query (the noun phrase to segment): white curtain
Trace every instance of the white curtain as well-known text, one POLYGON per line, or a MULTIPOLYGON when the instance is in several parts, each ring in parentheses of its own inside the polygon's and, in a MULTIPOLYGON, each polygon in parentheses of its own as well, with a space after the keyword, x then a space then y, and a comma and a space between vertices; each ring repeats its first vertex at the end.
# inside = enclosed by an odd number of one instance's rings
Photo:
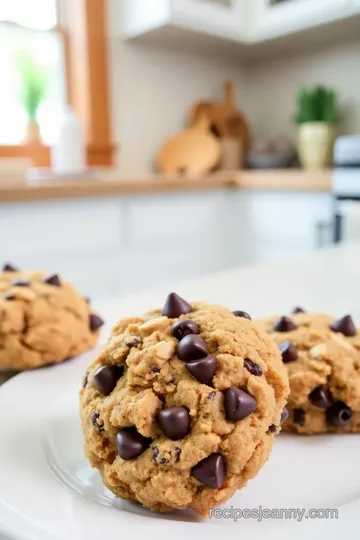
POLYGON ((49 81, 49 87, 47 96, 37 113, 43 141, 48 144, 54 139, 58 116, 61 108, 65 102, 65 74, 63 48, 61 38, 54 28, 57 22, 56 0, 0 0, 0 144, 19 144, 24 140, 26 129, 27 120, 25 112, 19 99, 19 83, 16 62, 16 54, 23 49, 29 52, 46 71, 49 81))

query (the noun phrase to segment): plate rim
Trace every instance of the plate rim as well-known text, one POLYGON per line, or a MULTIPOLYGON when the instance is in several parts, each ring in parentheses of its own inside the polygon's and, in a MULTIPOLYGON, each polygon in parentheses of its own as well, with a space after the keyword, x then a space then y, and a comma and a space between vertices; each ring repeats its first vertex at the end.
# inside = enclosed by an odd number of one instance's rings
MULTIPOLYGON (((93 349, 66 363, 28 372, 21 373, 4 383, 0 388, 0 407, 6 405, 9 410, 9 399, 11 403, 11 395, 21 391, 33 397, 34 401, 27 410, 27 414, 31 414, 33 409, 39 410, 47 395, 54 397, 54 388, 58 393, 58 397, 64 389, 58 384, 64 381, 69 388, 74 388, 78 380, 80 389, 81 378, 85 367, 100 348, 101 344, 93 349)), ((199 523, 163 520, 129 513, 115 508, 107 508, 85 498, 78 493, 74 493, 57 478, 51 476, 52 480, 65 499, 70 500, 74 510, 80 509, 83 514, 87 513, 101 520, 101 515, 107 512, 112 522, 116 521, 118 526, 126 526, 127 532, 133 533, 135 539, 142 537, 144 527, 152 530, 152 534, 156 535, 159 540, 168 540, 168 527, 172 527, 172 540, 183 538, 184 533, 191 539, 197 539, 199 523), (60 484, 62 484, 65 491, 61 491, 60 484)), ((53 531, 46 531, 46 536, 39 535, 38 529, 34 529, 34 533, 27 529, 27 521, 24 517, 22 522, 15 528, 5 521, 0 520, 0 534, 12 540, 75 540, 79 540, 79 536, 75 537, 68 534, 54 535, 53 531)), ((234 528, 234 524, 222 524, 222 529, 215 527, 204 521, 202 525, 207 527, 208 540, 215 540, 220 531, 227 532, 231 539, 240 532, 238 528, 234 528)), ((354 506, 353 510, 350 515, 356 521, 360 508, 360 498, 355 497, 343 506, 354 506)), ((51 405, 41 418, 41 422, 49 419, 56 409, 54 399, 51 405)), ((328 520, 324 538, 329 539, 328 535, 335 528, 333 520, 328 520)), ((1 495, 1 485, 0 487, 0 518, 6 516, 6 509, 2 508, 4 501, 1 495)), ((275 533, 274 538, 277 537, 281 521, 270 524, 275 533)), ((4 446, 0 438, 0 457, 5 455, 4 446)), ((0 472, 7 464, 0 459, 0 472)), ((6 425, 8 430, 11 424, 8 420, 6 425)), ((273 536, 266 533, 269 539, 273 536)), ((9 483, 6 479, 5 488, 9 483)), ((3 441, 6 441, 6 431, 3 441)), ((291 532, 293 538, 297 537, 291 532)), ((85 533, 84 538, 89 537, 85 533)), ((40 443, 40 439, 36 442, 40 443)))

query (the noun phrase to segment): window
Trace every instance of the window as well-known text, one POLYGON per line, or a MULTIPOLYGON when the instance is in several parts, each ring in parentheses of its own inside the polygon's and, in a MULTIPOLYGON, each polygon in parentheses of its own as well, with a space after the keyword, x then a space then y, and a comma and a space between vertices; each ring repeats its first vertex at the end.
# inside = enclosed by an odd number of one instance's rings
POLYGON ((111 142, 108 78, 108 50, 106 0, 0 0, 0 158, 30 158, 34 165, 48 167, 50 163, 49 146, 55 138, 60 112, 67 103, 75 110, 83 125, 87 144, 88 164, 93 165, 110 165, 116 148, 111 142), (26 134, 29 124, 27 111, 35 111, 33 94, 42 95, 35 119, 40 128, 40 144, 27 144, 26 134), (21 84, 25 75, 30 77, 31 85, 21 84), (21 90, 30 87, 34 88, 34 93, 28 92, 24 95, 21 90))
POLYGON ((57 0, 0 0, 0 64, 1 74, 0 97, 0 144, 21 144, 25 139, 28 120, 21 95, 24 87, 22 75, 26 63, 32 62, 43 76, 45 92, 43 100, 39 108, 36 120, 40 127, 41 139, 45 144, 49 144, 54 140, 55 132, 60 111, 66 101, 64 56, 61 34, 57 32, 57 0))

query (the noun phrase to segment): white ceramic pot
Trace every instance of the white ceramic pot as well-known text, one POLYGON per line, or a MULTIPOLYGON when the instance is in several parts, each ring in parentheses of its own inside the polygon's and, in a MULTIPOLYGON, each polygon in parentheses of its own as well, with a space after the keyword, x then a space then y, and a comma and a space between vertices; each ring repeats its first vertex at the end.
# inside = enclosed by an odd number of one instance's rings
POLYGON ((298 151, 300 162, 303 168, 308 169, 322 169, 331 165, 333 158, 333 150, 335 135, 334 126, 323 122, 315 122, 313 123, 309 123, 301 124, 298 129, 298 151))

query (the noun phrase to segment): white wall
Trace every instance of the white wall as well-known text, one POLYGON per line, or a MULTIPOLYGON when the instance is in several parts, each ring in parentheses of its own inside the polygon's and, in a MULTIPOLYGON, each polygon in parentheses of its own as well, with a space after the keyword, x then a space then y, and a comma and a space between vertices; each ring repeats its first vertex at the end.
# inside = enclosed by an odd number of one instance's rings
MULTIPOLYGON (((240 63, 210 56, 200 56, 190 53, 125 43, 118 37, 111 37, 110 46, 110 65, 113 109, 113 127, 115 140, 119 145, 118 165, 121 172, 126 175, 145 175, 154 167, 154 159, 159 148, 165 139, 183 128, 186 124, 187 114, 194 103, 200 99, 208 99, 221 98, 223 82, 227 79, 233 80, 236 85, 239 105, 244 102, 246 82, 243 68, 240 63)), ((113 36, 116 32, 114 17, 111 15, 120 12, 116 8, 116 2, 121 0, 110 0, 109 18, 113 36)))
POLYGON ((226 78, 236 83, 238 105, 248 116, 252 132, 260 138, 283 135, 295 138, 296 130, 292 120, 295 108, 295 99, 298 88, 303 84, 322 83, 336 87, 340 94, 343 111, 340 133, 360 133, 360 41, 338 45, 312 53, 292 55, 275 60, 262 61, 257 60, 246 65, 239 61, 216 58, 212 55, 204 56, 168 49, 135 44, 124 43, 119 36, 119 0, 109 0, 110 52, 110 70, 112 95, 114 140, 119 144, 118 164, 121 174, 128 175, 145 175, 153 170, 156 153, 164 140, 184 127, 189 110, 197 100, 221 98, 222 84, 226 78))
POLYGON ((343 116, 339 131, 346 133, 360 133, 360 39, 359 41, 335 46, 310 54, 294 55, 280 59, 262 63, 252 64, 249 69, 247 82, 249 95, 248 112, 254 132, 261 136, 282 135, 295 136, 295 128, 292 122, 292 118, 295 108, 295 96, 300 85, 321 83, 333 86, 338 89, 343 109, 343 116))

